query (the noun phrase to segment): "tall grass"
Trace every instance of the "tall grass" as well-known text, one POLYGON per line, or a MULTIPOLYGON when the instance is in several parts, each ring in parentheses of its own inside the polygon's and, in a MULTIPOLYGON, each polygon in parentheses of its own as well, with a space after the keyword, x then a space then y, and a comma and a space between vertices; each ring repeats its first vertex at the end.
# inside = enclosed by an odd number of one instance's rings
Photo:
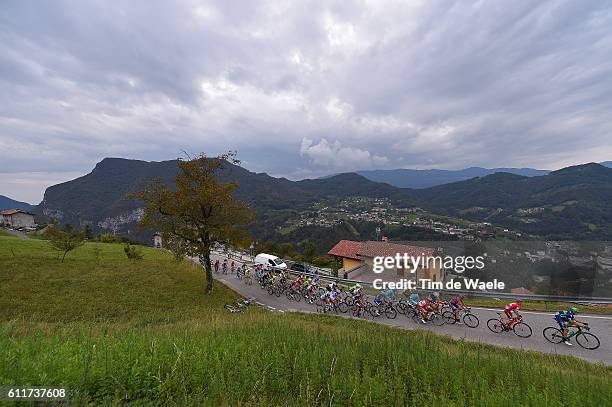
POLYGON ((127 261, 120 245, 101 245, 97 258, 92 249, 99 246, 87 245, 75 252, 64 269, 44 242, 3 239, 0 244, 0 385, 48 385, 69 387, 74 404, 195 405, 317 405, 500 406, 514 405, 603 406, 612 403, 612 369, 576 359, 463 342, 421 331, 405 331, 364 321, 340 319, 322 315, 278 314, 251 307, 245 314, 228 314, 221 306, 236 294, 219 285, 213 297, 204 296, 202 271, 187 264, 175 264, 170 256, 159 250, 145 250, 145 259, 139 262, 127 261), (10 253, 6 240, 17 255, 15 260, 10 253), (31 284, 20 291, 19 287, 30 280, 31 284))
POLYGON ((251 309, 247 315, 218 314, 205 320, 137 327, 120 324, 52 324, 2 323, 0 334, 0 383, 27 385, 50 384, 70 387, 73 399, 79 402, 113 403, 144 402, 165 405, 192 405, 201 403, 209 405, 447 405, 564 405, 605 406, 612 400, 611 369, 568 358, 543 355, 456 341, 425 332, 409 332, 384 327, 364 321, 338 320, 332 317, 271 314, 251 309))

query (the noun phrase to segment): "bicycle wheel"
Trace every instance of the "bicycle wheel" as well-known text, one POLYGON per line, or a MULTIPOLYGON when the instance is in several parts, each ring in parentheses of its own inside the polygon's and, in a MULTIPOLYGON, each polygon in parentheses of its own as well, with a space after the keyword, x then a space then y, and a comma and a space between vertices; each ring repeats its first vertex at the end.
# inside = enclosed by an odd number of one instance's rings
POLYGON ((407 318, 413 318, 417 314, 415 309, 409 306, 410 307, 407 307, 405 314, 407 318))
POLYGON ((412 317, 413 322, 417 323, 417 324, 421 322, 421 318, 418 312, 415 312, 413 316, 412 317))
POLYGON ((513 330, 516 335, 522 338, 526 338, 531 336, 532 334, 532 330, 530 326, 523 322, 518 322, 513 326, 513 330))
POLYGON ((493 318, 494 319, 489 319, 487 322, 487 326, 491 331, 495 333, 499 333, 503 332, 504 328, 504 326, 501 320, 493 318))
POLYGON ((395 319, 397 316, 397 312, 393 306, 387 306, 384 311, 385 315, 388 319, 395 319))
POLYGON ((399 314, 405 315, 408 307, 406 303, 402 302, 399 302, 395 308, 399 314))
POLYGON ((293 300, 294 298, 293 291, 291 290, 286 290, 285 293, 288 300, 293 300))
POLYGON ((444 317, 440 314, 441 313, 436 312, 430 317, 430 321, 436 326, 440 326, 444 325, 445 321, 444 317))
POLYGON ((379 307, 373 304, 372 304, 368 307, 368 311, 373 318, 375 318, 380 317, 381 313, 379 307))
POLYGON ((591 350, 597 349, 600 345, 599 339, 593 334, 586 332, 581 332, 575 335, 576 341, 580 346, 586 349, 591 350))
POLYGON ((479 324, 479 320, 475 315, 470 313, 466 313, 463 317, 463 322, 467 327, 472 328, 476 328, 479 324))
POLYGON ((336 305, 336 309, 340 312, 342 313, 346 313, 348 311, 349 307, 343 300, 342 302, 340 302, 336 305))
POLYGON ((269 295, 273 295, 275 291, 273 286, 269 285, 267 288, 267 291, 269 295))
POLYGON ((456 322, 454 313, 450 311, 447 311, 443 313, 442 316, 447 324, 455 324, 456 322))
POLYGON ((543 335, 547 341, 556 344, 560 343, 563 339, 562 331, 558 329, 553 327, 548 327, 543 330, 543 335))
POLYGON ((344 301, 349 307, 353 306, 354 302, 354 300, 352 296, 347 296, 344 300, 344 301))

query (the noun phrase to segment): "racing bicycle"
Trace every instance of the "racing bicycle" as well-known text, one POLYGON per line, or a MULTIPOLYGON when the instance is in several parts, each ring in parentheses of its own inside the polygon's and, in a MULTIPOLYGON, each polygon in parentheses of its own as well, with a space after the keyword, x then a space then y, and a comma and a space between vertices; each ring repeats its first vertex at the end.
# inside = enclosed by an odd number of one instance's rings
MULTIPOLYGON (((593 334, 587 331, 591 330, 586 322, 581 326, 569 326, 568 339, 574 337, 577 343, 583 348, 590 350, 596 350, 600 345, 600 340, 593 334)), ((543 336, 551 343, 557 344, 563 341, 563 334, 560 328, 554 327, 548 327, 543 330, 543 336)))

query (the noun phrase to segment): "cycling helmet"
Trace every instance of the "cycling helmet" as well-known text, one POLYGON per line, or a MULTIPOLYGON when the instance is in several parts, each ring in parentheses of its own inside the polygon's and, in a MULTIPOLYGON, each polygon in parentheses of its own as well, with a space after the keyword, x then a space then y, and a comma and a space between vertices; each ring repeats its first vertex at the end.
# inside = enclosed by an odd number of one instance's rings
POLYGON ((570 309, 572 313, 577 313, 578 311, 579 310, 575 307, 571 307, 570 309))

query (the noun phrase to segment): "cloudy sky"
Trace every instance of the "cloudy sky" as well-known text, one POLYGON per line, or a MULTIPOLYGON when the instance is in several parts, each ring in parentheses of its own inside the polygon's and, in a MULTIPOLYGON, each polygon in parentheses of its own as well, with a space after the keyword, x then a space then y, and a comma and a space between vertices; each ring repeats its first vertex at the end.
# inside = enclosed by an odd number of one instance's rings
POLYGON ((89 172, 98 161, 108 156, 153 160, 174 159, 184 152, 216 154, 235 148, 247 169, 297 179, 359 169, 382 168, 460 168, 468 166, 525 166, 553 169, 571 164, 612 159, 612 8, 609 2, 585 1, 397 1, 323 2, 274 1, 67 1, 3 0, 0 9, 0 194, 35 203, 39 202, 45 187, 89 172))

